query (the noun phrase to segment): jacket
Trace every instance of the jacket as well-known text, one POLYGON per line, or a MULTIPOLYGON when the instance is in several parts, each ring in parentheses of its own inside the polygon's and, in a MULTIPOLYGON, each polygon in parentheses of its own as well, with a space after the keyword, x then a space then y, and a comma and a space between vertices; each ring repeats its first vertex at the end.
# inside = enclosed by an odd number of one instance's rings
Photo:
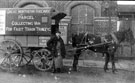
POLYGON ((64 43, 62 38, 61 37, 59 38, 55 35, 51 36, 50 40, 48 40, 47 45, 47 46, 50 50, 51 49, 52 52, 55 52, 53 53, 55 57, 57 57, 56 52, 56 48, 58 40, 60 43, 61 48, 60 46, 61 54, 62 58, 65 58, 66 52, 64 43))

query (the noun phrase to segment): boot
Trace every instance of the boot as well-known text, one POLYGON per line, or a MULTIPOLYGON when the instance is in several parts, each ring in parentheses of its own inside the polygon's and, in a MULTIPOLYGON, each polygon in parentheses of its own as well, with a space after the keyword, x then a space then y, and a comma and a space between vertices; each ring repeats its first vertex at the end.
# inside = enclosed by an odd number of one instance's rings
POLYGON ((57 72, 56 69, 51 69, 53 70, 50 72, 55 73, 57 72))

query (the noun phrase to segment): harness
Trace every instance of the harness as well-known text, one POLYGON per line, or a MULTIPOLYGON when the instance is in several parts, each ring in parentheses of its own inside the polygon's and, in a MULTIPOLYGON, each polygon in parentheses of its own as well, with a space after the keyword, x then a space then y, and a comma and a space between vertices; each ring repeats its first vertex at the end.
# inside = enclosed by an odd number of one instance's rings
POLYGON ((107 43, 109 41, 104 37, 106 36, 101 36, 101 42, 103 42, 107 43))
MULTIPOLYGON (((101 37, 101 43, 99 45, 108 44, 110 43, 114 43, 119 44, 119 42, 117 38, 114 33, 111 33, 110 36, 111 39, 109 40, 104 36, 101 37)), ((89 34, 87 33, 86 32, 81 40, 80 44, 76 45, 78 46, 78 45, 82 46, 86 46, 87 44, 86 42, 86 36, 89 34), (83 39, 84 41, 84 44, 81 43, 83 43, 83 39), (85 41, 84 39, 84 37, 85 39, 85 41)), ((93 46, 92 43, 93 45, 93 41, 88 42, 92 45, 89 47, 93 46)), ((94 44, 95 47, 96 46, 99 44, 94 44)), ((89 46, 90 45, 88 45, 88 46, 89 46)))
POLYGON ((88 34, 88 32, 86 32, 81 40, 80 44, 84 43, 83 42, 83 39, 85 44, 86 44, 86 37, 88 34), (85 41, 84 39, 85 37, 85 41))
POLYGON ((115 33, 111 33, 111 36, 114 42, 117 44, 119 43, 118 40, 114 34, 115 33))

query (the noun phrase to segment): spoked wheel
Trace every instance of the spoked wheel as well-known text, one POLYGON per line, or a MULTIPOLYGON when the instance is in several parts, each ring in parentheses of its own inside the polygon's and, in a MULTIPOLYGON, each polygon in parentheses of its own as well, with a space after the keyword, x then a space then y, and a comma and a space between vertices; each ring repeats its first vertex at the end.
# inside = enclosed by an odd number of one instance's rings
POLYGON ((51 56, 51 52, 49 50, 45 49, 40 49, 42 50, 34 51, 33 54, 33 60, 32 60, 34 64, 35 68, 41 71, 47 71, 51 69, 53 64, 53 57, 51 56))
MULTIPOLYGON (((28 52, 23 52, 23 54, 20 62, 20 66, 24 66, 29 64, 30 63, 31 63, 33 57, 30 51, 28 52)), ((24 50, 26 50, 25 48, 24 50)))
POLYGON ((5 40, 1 42, 0 45, 0 67, 1 69, 10 71, 15 69, 19 67, 19 64, 21 60, 22 56, 22 50, 19 44, 13 40, 5 40))

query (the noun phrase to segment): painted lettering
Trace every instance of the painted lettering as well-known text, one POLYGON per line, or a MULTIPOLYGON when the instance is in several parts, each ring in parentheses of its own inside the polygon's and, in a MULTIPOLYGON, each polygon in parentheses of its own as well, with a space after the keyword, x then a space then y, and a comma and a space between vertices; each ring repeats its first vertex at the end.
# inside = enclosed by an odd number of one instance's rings
POLYGON ((34 25, 41 25, 41 23, 36 21, 35 20, 34 25))
POLYGON ((46 28, 36 27, 37 31, 51 31, 51 29, 50 28, 46 28))
POLYGON ((33 21, 34 17, 35 16, 28 16, 20 15, 19 14, 18 19, 27 19, 25 20, 32 19, 33 21))
POLYGON ((23 31, 24 28, 22 27, 13 27, 14 31, 23 31))
POLYGON ((25 31, 36 31, 36 29, 35 28, 25 27, 25 31))
POLYGON ((5 30, 8 31, 12 31, 12 28, 10 27, 6 27, 5 30))
POLYGON ((14 25, 33 25, 33 22, 18 22, 12 21, 11 24, 14 25))

